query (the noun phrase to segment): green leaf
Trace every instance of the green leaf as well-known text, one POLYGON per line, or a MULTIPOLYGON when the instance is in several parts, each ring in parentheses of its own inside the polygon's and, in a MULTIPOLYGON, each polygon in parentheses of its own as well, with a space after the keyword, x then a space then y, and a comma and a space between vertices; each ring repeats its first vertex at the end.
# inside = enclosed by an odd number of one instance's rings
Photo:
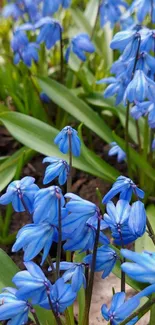
MULTIPOLYGON (((112 97, 112 99, 106 99, 104 98, 102 93, 97 92, 93 92, 95 93, 89 94, 89 96, 85 97, 85 100, 90 104, 101 109, 107 109, 114 114, 119 118, 121 123, 123 127, 125 127, 126 113, 126 108, 122 105, 115 106, 115 101, 112 97)), ((136 143, 138 143, 137 136, 137 134, 135 121, 130 115, 129 130, 129 134, 132 140, 136 143)), ((140 132, 141 138, 142 144, 143 142, 144 126, 144 122, 142 118, 139 122, 140 132)))
MULTIPOLYGON (((14 287, 14 284, 12 283, 12 279, 16 273, 20 271, 19 269, 9 256, 1 249, 0 250, 0 266, 1 264, 0 271, 0 290, 1 290, 5 287, 10 287, 8 286, 14 287)), ((36 306, 35 305, 35 309, 41 325, 53 325, 52 313, 40 307, 36 306)))
POLYGON ((76 96, 72 91, 68 89, 64 86, 57 82, 51 79, 47 78, 40 78, 38 80, 43 91, 58 105, 81 122, 82 122, 89 128, 104 140, 109 143, 113 141, 112 131, 110 129, 106 124, 99 116, 99 115, 92 110, 87 104, 76 96))
POLYGON ((0 271, 0 289, 1 291, 4 287, 13 286, 12 279, 15 274, 19 271, 19 269, 8 255, 1 249, 0 250, 0 266, 1 264, 0 271))
MULTIPOLYGON (((56 156, 62 158, 63 154, 59 150, 57 146, 53 143, 55 137, 59 131, 45 123, 38 120, 32 117, 27 116, 23 114, 14 112, 7 112, 0 114, 0 119, 9 131, 14 137, 16 139, 20 142, 28 147, 45 155, 50 156, 56 156)), ((82 155, 78 158, 73 158, 73 165, 74 167, 93 175, 104 179, 104 173, 94 169, 94 167, 84 160, 86 159, 82 155)), ((65 155, 65 159, 68 159, 68 155, 65 155)), ((0 171, 1 169, 2 163, 0 166, 0 171)), ((13 174, 13 170, 11 176, 11 178, 13 174)))
POLYGON ((92 151, 86 147, 83 141, 82 132, 82 124, 81 124, 78 129, 78 131, 81 141, 82 145, 81 147, 82 153, 86 161, 94 167, 95 169, 104 174, 104 179, 111 182, 116 180, 116 178, 120 175, 119 172, 107 163, 92 151))
MULTIPOLYGON (((34 155, 34 151, 31 150, 25 147, 21 149, 20 149, 15 153, 7 159, 4 162, 0 164, 0 191, 2 191, 14 177, 16 173, 16 171, 18 164, 19 161, 23 155, 24 153, 24 164, 34 155)), ((9 112, 6 114, 14 114, 9 112)), ((20 113, 15 113, 15 114, 19 114, 20 113)))
MULTIPOLYGON (((130 152, 130 157, 132 164, 134 163, 139 169, 143 170, 143 171, 148 177, 154 181, 155 181, 155 171, 143 158, 143 157, 130 146, 129 150, 130 152)), ((114 133, 113 134, 114 138, 118 145, 125 151, 125 141, 123 140, 118 136, 114 133)))
POLYGON ((97 11, 98 13, 99 0, 90 0, 88 3, 84 13, 84 15, 89 22, 92 28, 94 27, 96 21, 97 11))
MULTIPOLYGON (((135 245, 135 249, 137 252, 141 252, 145 250, 153 252, 155 252, 155 247, 152 241, 147 232, 145 232, 145 234, 141 237, 136 240, 135 245)), ((153 229, 155 233, 155 205, 152 204, 147 207, 146 212, 148 218, 153 228, 153 229)))

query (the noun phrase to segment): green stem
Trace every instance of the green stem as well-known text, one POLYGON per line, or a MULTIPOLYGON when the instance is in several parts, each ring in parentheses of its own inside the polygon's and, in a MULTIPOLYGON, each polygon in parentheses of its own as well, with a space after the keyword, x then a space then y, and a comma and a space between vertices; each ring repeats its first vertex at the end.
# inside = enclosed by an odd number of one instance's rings
MULTIPOLYGON (((69 173, 67 179, 67 193, 70 193, 72 188, 72 146, 71 135, 69 131, 68 135, 69 147, 69 173)), ((67 251, 66 254, 66 258, 67 262, 71 262, 72 260, 71 252, 69 251, 67 251)))
POLYGON ((149 234, 150 237, 154 245, 155 245, 155 234, 151 224, 147 216, 147 221, 146 221, 149 234))
POLYGON ((97 251, 99 239, 100 229, 100 224, 101 220, 99 216, 98 218, 98 223, 97 228, 95 241, 94 246, 92 259, 91 268, 89 283, 87 292, 86 297, 86 301, 85 312, 83 321, 83 325, 88 325, 89 323, 89 315, 91 303, 93 287, 94 279, 95 270, 96 260, 97 251))
POLYGON ((31 312, 33 315, 36 325, 41 325, 38 318, 34 309, 32 309, 31 312))
POLYGON ((51 302, 50 294, 47 288, 47 295, 49 303, 52 313, 52 316, 53 314, 56 320, 57 325, 62 325, 61 319, 59 318, 53 307, 52 300, 51 302))
MULTIPOLYGON (((143 154, 143 158, 146 162, 147 160, 148 151, 149 145, 149 130, 148 119, 146 116, 145 120, 144 133, 144 139, 143 154)), ((143 186, 144 188, 145 182, 145 171, 142 171, 141 176, 141 186, 143 186)))
POLYGON ((99 13, 100 9, 100 5, 101 1, 99 0, 98 1, 98 6, 97 13, 94 26, 92 31, 91 38, 92 39, 93 39, 97 24, 98 20, 99 13))
POLYGON ((60 31, 60 79, 62 84, 63 84, 64 74, 64 64, 63 49, 63 43, 62 32, 62 28, 60 31))
POLYGON ((127 160, 128 170, 128 174, 131 179, 132 177, 132 173, 130 159, 129 141, 129 122, 130 108, 130 104, 128 100, 126 110, 126 115, 125 130, 125 135, 124 133, 125 140, 126 154, 127 160))
POLYGON ((142 315, 144 315, 146 311, 146 310, 150 309, 153 304, 155 303, 155 298, 154 300, 150 300, 147 302, 141 307, 131 315, 118 325, 125 325, 129 322, 134 318, 138 316, 142 313, 142 315))
POLYGON ((135 121, 136 125, 137 138, 138 140, 139 152, 141 152, 141 146, 142 148, 141 142, 140 131, 139 124, 138 120, 135 121))
POLYGON ((62 229, 61 212, 61 198, 58 198, 58 240, 57 251, 56 268, 56 278, 58 279, 60 276, 60 269, 61 253, 62 237, 62 229))

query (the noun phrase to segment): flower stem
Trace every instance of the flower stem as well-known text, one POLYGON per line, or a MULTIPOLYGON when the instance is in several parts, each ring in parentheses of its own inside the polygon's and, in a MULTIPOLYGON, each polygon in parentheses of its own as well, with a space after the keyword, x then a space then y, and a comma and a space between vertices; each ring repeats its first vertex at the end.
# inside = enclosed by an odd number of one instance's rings
POLYGON ((62 84, 63 84, 64 74, 64 63, 63 48, 63 43, 62 32, 62 28, 60 31, 60 79, 62 84))
POLYGON ((151 239, 155 246, 155 234, 151 224, 147 216, 147 221, 146 221, 149 234, 149 235, 151 239))
POLYGON ((57 325, 62 325, 61 319, 59 318, 53 307, 52 301, 51 300, 49 291, 47 289, 47 295, 50 307, 52 311, 52 313, 54 316, 56 320, 57 325))
POLYGON ((56 278, 58 279, 60 276, 60 268, 61 252, 62 236, 62 229, 61 214, 61 198, 59 198, 58 201, 58 239, 57 252, 56 267, 56 278))
POLYGON ((91 39, 93 39, 97 24, 98 20, 99 13, 100 9, 100 6, 101 0, 98 0, 98 7, 95 21, 91 36, 91 39))
POLYGON ((35 311, 36 310, 31 310, 32 313, 35 320, 36 325, 40 325, 40 323, 35 311))
POLYGON ((88 287, 86 298, 85 315, 84 313, 83 325, 88 325, 89 323, 89 314, 91 303, 93 287, 94 279, 95 270, 96 260, 97 251, 99 239, 100 229, 100 224, 101 220, 99 216, 98 221, 98 223, 97 228, 95 241, 94 246, 92 259, 91 268, 90 277, 88 287))
MULTIPOLYGON (((70 193, 72 188, 72 160, 73 156, 72 155, 72 148, 71 133, 68 133, 69 149, 69 173, 67 179, 67 193, 70 193)), ((66 254, 66 260, 67 262, 71 262, 72 260, 71 252, 69 251, 67 251, 66 254)))
POLYGON ((69 131, 68 135, 69 147, 69 172, 67 180, 67 193, 71 192, 72 184, 72 143, 71 138, 71 134, 69 131))
POLYGON ((138 120, 135 121, 136 125, 137 139, 138 140, 139 152, 141 152, 141 146, 142 148, 141 143, 140 131, 139 124, 138 120))
POLYGON ((20 198, 20 199, 25 210, 31 219, 32 223, 33 221, 32 216, 28 209, 28 208, 23 198, 23 196, 21 193, 20 198))
POLYGON ((122 322, 121 321, 120 325, 125 325, 130 322, 133 318, 137 317, 138 315, 142 313, 143 316, 146 312, 147 311, 149 310, 151 306, 155 303, 155 299, 147 301, 147 302, 141 307, 131 315, 122 322))

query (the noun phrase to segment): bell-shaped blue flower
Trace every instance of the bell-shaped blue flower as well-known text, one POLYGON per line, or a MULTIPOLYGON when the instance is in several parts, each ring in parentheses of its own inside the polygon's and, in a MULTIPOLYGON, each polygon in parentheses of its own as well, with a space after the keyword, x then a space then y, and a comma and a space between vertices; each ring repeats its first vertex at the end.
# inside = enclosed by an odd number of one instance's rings
MULTIPOLYGON (((50 296, 52 303, 54 309, 57 314, 63 313, 67 307, 68 307, 73 304, 73 303, 76 298, 76 293, 72 291, 72 288, 70 284, 67 284, 65 283, 63 278, 59 278, 52 287, 50 291, 50 296)), ((47 309, 50 309, 49 303, 47 298, 45 301, 39 305, 47 309)))
POLYGON ((60 151, 64 154, 68 153, 70 149, 74 156, 80 156, 81 144, 80 137, 79 139, 77 131, 70 126, 67 126, 63 128, 56 137, 54 141, 55 144, 58 145, 60 151))
POLYGON ((38 55, 38 45, 35 43, 29 43, 29 41, 25 33, 21 30, 17 31, 16 31, 11 42, 11 46, 14 52, 14 63, 17 64, 18 64, 21 59, 29 68, 31 66, 33 59, 36 63, 37 62, 39 58, 38 55))
POLYGON ((50 101, 50 98, 43 92, 40 93, 40 98, 43 102, 47 104, 50 103, 51 99, 50 101))
POLYGON ((63 220, 62 224, 64 232, 69 233, 67 234, 72 233, 77 229, 82 226, 84 227, 86 222, 90 219, 94 218, 97 220, 100 215, 100 211, 98 207, 93 203, 89 201, 83 199, 76 195, 72 193, 67 193, 64 197, 71 200, 66 204, 66 208, 69 213, 69 215, 63 220))
POLYGON ((143 199, 145 194, 144 191, 143 191, 136 186, 136 185, 131 179, 124 176, 119 176, 116 181, 113 185, 111 189, 104 197, 102 201, 102 203, 106 203, 116 196, 116 195, 120 193, 120 199, 129 201, 130 202, 133 192, 137 198, 139 198, 143 199))
POLYGON ((122 51, 128 46, 130 46, 131 47, 127 49, 131 50, 129 52, 133 51, 132 50, 133 45, 134 41, 138 42, 140 35, 139 31, 130 29, 128 30, 127 30, 116 33, 112 41, 111 42, 110 47, 113 49, 120 49, 118 50, 122 51))
POLYGON ((23 264, 26 266, 27 270, 19 272, 13 277, 12 281, 16 286, 19 289, 16 294, 19 299, 22 299, 27 300, 31 298, 32 300, 32 304, 38 304, 42 301, 46 299, 47 295, 47 290, 50 290, 51 284, 48 279, 47 279, 39 266, 33 262, 28 262, 23 264))
POLYGON ((112 237, 114 238, 114 242, 118 245, 128 244, 134 241, 137 237, 130 229, 128 223, 128 221, 130 216, 130 212, 131 208, 128 202, 128 201, 123 200, 119 200, 116 205, 116 208, 112 201, 108 202, 107 207, 106 205, 107 212, 104 216, 104 220, 103 221, 104 225, 104 229, 109 228, 110 228, 112 233, 112 237))
POLYGON ((96 82, 97 84, 108 83, 109 85, 104 92, 104 98, 108 98, 114 95, 116 95, 116 105, 120 104, 124 97, 125 89, 126 91, 127 85, 128 85, 130 80, 122 73, 121 75, 116 78, 114 77, 104 78, 96 82))
POLYGON ((125 160, 126 158, 126 153, 118 146, 116 142, 113 142, 110 144, 111 148, 108 153, 109 156, 117 155, 117 160, 119 163, 125 160))
MULTIPOLYGON (((74 251, 78 250, 82 250, 80 251, 83 252, 87 250, 93 250, 94 245, 96 236, 96 227, 88 223, 84 224, 86 225, 81 225, 72 233, 67 241, 63 246, 64 250, 74 251)), ((107 245, 108 243, 109 245, 109 239, 100 231, 99 239, 99 243, 107 245)))
POLYGON ((6 18, 11 17, 15 20, 19 19, 18 18, 22 16, 22 12, 19 7, 16 3, 10 3, 6 5, 5 5, 3 9, 2 10, 2 16, 6 18))
POLYGON ((137 70, 134 75, 133 79, 128 85, 124 95, 124 103, 126 103, 127 99, 129 102, 133 102, 137 101, 141 102, 145 100, 146 99, 153 100, 154 96, 155 88, 155 82, 146 76, 142 70, 137 70))
MULTIPOLYGON (((107 277, 110 273, 115 265, 116 262, 119 257, 118 256, 114 250, 108 246, 104 246, 106 245, 99 247, 97 250, 96 262, 95 269, 96 272, 100 272, 103 271, 102 277, 103 279, 107 277)), ((91 267, 92 259, 92 254, 88 254, 83 260, 83 262, 90 265, 91 267)))
POLYGON ((19 251, 21 249, 25 250, 24 251, 24 262, 28 262, 34 258, 43 250, 41 265, 43 264, 47 256, 52 245, 53 241, 57 241, 57 229, 49 223, 42 223, 38 224, 31 224, 27 225, 20 229, 17 235, 16 240, 12 248, 12 251, 15 252, 19 251))
POLYGON ((100 10, 100 23, 102 28, 107 22, 110 22, 112 28, 118 21, 119 23, 120 16, 121 18, 122 10, 123 8, 127 8, 128 6, 128 5, 125 1, 121 0, 118 0, 117 2, 114 0, 103 0, 101 1, 100 10))
POLYGON ((63 8, 67 9, 70 6, 71 0, 53 0, 55 1, 48 0, 44 0, 43 7, 43 16, 47 16, 52 15, 57 12, 60 6, 60 4, 63 8))
POLYGON ((137 18, 139 23, 142 23, 147 15, 149 14, 151 16, 151 20, 154 24, 155 22, 155 0, 134 0, 129 10, 131 13, 135 11, 136 11, 137 18))
MULTIPOLYGON (((135 296, 126 301, 125 300, 125 294, 124 292, 121 292, 114 294, 114 296, 113 296, 110 309, 108 309, 106 304, 102 305, 101 312, 102 312, 102 316, 106 319, 104 320, 110 321, 110 324, 113 325, 117 325, 119 324, 132 314, 134 310, 138 307, 140 303, 140 299, 135 296)), ((128 325, 133 325, 137 323, 138 317, 136 317, 126 324, 128 325)))
POLYGON ((56 42, 60 40, 62 31, 62 27, 58 21, 49 17, 43 17, 45 18, 41 18, 35 25, 35 28, 38 29, 39 27, 40 31, 40 32, 37 38, 37 43, 45 43, 47 49, 51 49, 56 43, 56 42))
POLYGON ((46 168, 44 179, 43 182, 43 184, 47 184, 49 183, 57 177, 58 177, 59 184, 62 185, 66 183, 69 172, 69 167, 68 163, 64 160, 54 157, 46 157, 45 159, 44 157, 43 163, 45 163, 47 162, 51 164, 46 168))
POLYGON ((130 112, 131 116, 136 120, 137 120, 142 116, 146 115, 149 107, 151 103, 150 101, 145 101, 147 102, 137 102, 136 101, 135 106, 133 106, 130 112))
POLYGON ((0 204, 6 205, 10 203, 12 203, 13 207, 16 212, 21 212, 25 211, 25 206, 26 206, 31 214, 34 210, 34 200, 35 196, 39 189, 39 188, 35 183, 34 185, 35 179, 32 177, 27 176, 27 177, 22 178, 21 180, 13 181, 7 188, 7 190, 5 194, 0 197, 0 204), (25 205, 24 207, 22 201, 26 204, 25 205))
MULTIPOLYGON (((84 289, 86 287, 85 270, 84 264, 80 263, 64 262, 60 262, 60 269, 61 271, 65 271, 62 277, 64 279, 65 283, 69 281, 71 281, 71 285, 73 292, 78 292, 83 285, 84 289)), ((48 270, 51 271, 52 269, 50 266, 48 270)), ((55 262, 54 265, 55 267, 55 262)))
POLYGON ((132 252, 132 251, 126 249, 122 249, 121 252, 122 255, 129 260, 133 261, 134 263, 127 262, 123 263, 121 267, 122 269, 128 276, 137 281, 145 283, 151 283, 151 284, 155 283, 155 253, 145 251, 141 253, 132 252))
POLYGON ((0 294, 0 320, 3 321, 8 320, 10 321, 6 324, 16 325, 16 324, 20 325, 25 324, 28 322, 28 315, 30 310, 28 302, 17 297, 17 290, 13 288, 9 288, 9 287, 5 289, 4 288, 4 292, 0 294))
POLYGON ((72 38, 71 43, 67 49, 66 54, 66 61, 68 62, 71 51, 75 54, 76 54, 79 59, 83 61, 86 61, 86 57, 85 52, 92 53, 95 51, 95 48, 88 34, 82 33, 77 35, 72 38))
POLYGON ((135 235, 137 238, 143 236, 144 232, 145 234, 146 226, 146 214, 144 205, 141 201, 137 201, 133 203, 131 209, 128 224, 130 229, 133 235, 135 235))
POLYGON ((155 138, 152 142, 152 149, 154 152, 155 148, 155 138))
POLYGON ((35 196, 34 205, 34 210, 33 219, 35 223, 38 223, 46 221, 50 222, 51 224, 55 224, 57 225, 59 206, 59 200, 61 200, 61 207, 63 207, 65 203, 64 197, 63 197, 61 189, 57 186, 53 186, 46 188, 38 191, 35 196))

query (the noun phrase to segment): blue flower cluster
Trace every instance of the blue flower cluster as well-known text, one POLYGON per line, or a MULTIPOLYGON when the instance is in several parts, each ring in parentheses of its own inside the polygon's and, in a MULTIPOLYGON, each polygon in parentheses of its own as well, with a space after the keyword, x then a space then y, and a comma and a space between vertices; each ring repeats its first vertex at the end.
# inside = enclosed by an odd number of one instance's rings
MULTIPOLYGON (((69 306, 73 304, 80 289, 87 287, 86 269, 91 271, 94 257, 93 252, 98 231, 98 242, 101 246, 97 248, 95 263, 95 272, 102 272, 103 279, 109 275, 117 262, 122 264, 122 268, 130 277, 143 282, 148 282, 152 284, 132 298, 126 301, 124 292, 117 293, 113 296, 110 310, 104 304, 101 309, 103 317, 113 325, 117 325, 128 317, 139 305, 142 297, 155 292, 154 254, 146 252, 139 254, 122 249, 119 254, 111 247, 109 238, 104 234, 104 230, 109 228, 115 243, 123 248, 125 244, 133 242, 144 234, 146 227, 146 215, 144 205, 139 199, 144 199, 144 192, 130 179, 120 175, 103 199, 107 211, 103 217, 100 209, 97 205, 72 193, 63 194, 61 189, 54 185, 40 190, 32 177, 25 177, 19 181, 13 181, 8 187, 6 193, 0 197, 0 204, 7 204, 11 202, 16 212, 28 211, 32 216, 33 222, 20 229, 12 249, 13 253, 23 249, 24 253, 24 263, 26 270, 17 273, 12 280, 17 289, 5 288, 0 295, 0 320, 9 320, 8 324, 21 325, 27 323, 29 312, 34 313, 34 305, 38 305, 46 309, 52 309, 57 318, 69 306), (74 252, 85 252, 86 256, 80 262, 70 261, 59 261, 59 269, 62 273, 61 278, 58 274, 54 283, 49 281, 39 266, 32 261, 35 257, 41 253, 41 267, 48 256, 53 242, 60 244, 60 232, 64 250, 74 252), (121 255, 136 263, 127 262, 122 263, 121 255), (110 200, 119 194, 119 199, 116 205, 110 200), (136 197, 137 201, 130 205, 132 195, 136 197)), ((60 184, 65 184, 70 172, 68 163, 64 160, 53 157, 46 157, 43 161, 51 164, 45 170, 44 184, 47 184, 57 177, 60 184)), ((71 150, 75 156, 80 156, 80 140, 76 130, 67 125, 55 138, 55 144, 59 146, 60 150, 64 154, 71 150)), ((57 274, 58 261, 50 266, 48 270, 52 275, 57 274)), ((137 317, 127 324, 136 324, 137 317)))
MULTIPOLYGON (((62 40, 62 35, 63 29, 60 22, 50 16, 54 14, 59 10, 60 6, 66 9, 70 6, 72 0, 57 0, 53 1, 49 0, 41 1, 43 0, 34 0, 33 2, 29 0, 16 0, 15 3, 10 3, 5 6, 2 13, 4 17, 9 17, 10 15, 13 19, 21 21, 19 18, 23 19, 25 23, 16 27, 13 33, 13 38, 11 42, 11 47, 14 53, 14 63, 17 64, 22 61, 29 67, 31 67, 33 61, 38 63, 39 57, 38 53, 39 45, 43 42, 48 50, 54 47, 57 42, 62 40), (34 40, 34 33, 36 37, 35 42, 31 42, 27 36, 25 31, 32 31, 34 40)), ((86 34, 82 33, 75 36, 71 40, 66 52, 66 60, 68 61, 71 50, 77 55, 80 60, 85 61, 86 57, 85 53, 93 53, 95 50, 95 48, 91 41, 90 37, 86 34)), ((45 100, 47 102, 47 96, 45 100)), ((45 96, 43 96, 44 101, 45 96)))

